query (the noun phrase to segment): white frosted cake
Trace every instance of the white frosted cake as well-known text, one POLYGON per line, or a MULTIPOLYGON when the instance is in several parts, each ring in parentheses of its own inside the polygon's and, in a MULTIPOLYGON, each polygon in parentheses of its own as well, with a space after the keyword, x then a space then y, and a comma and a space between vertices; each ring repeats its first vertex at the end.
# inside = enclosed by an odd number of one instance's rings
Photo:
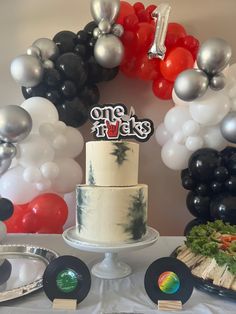
POLYGON ((138 171, 139 145, 135 143, 123 141, 93 141, 86 144, 86 185, 78 185, 76 190, 77 202, 77 230, 79 237, 90 242, 113 243, 122 243, 140 240, 146 232, 147 211, 148 189, 147 185, 142 184, 138 184, 138 171))

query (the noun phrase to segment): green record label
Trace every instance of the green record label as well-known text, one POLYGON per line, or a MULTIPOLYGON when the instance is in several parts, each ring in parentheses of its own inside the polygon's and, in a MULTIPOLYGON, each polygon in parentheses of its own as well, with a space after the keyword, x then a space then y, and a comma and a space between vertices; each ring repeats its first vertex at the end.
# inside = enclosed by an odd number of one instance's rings
POLYGON ((78 276, 76 272, 71 269, 65 269, 58 274, 56 278, 56 282, 57 286, 62 292, 69 293, 75 290, 78 284, 78 276))

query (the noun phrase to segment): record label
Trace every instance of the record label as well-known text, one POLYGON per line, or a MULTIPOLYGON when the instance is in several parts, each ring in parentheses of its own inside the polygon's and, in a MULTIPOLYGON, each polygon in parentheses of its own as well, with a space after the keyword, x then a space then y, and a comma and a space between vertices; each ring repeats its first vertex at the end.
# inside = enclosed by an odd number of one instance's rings
POLYGON ((161 300, 166 300, 181 301, 183 305, 191 296, 193 289, 193 278, 191 272, 187 266, 182 262, 172 257, 165 257, 157 260, 152 263, 148 268, 146 272, 144 281, 145 289, 150 299, 156 304, 161 300))
POLYGON ((46 294, 48 298, 52 301, 55 299, 76 299, 80 303, 87 295, 90 289, 91 285, 91 276, 89 270, 84 262, 77 258, 73 256, 60 256, 49 264, 45 270, 43 277, 43 287, 46 294))

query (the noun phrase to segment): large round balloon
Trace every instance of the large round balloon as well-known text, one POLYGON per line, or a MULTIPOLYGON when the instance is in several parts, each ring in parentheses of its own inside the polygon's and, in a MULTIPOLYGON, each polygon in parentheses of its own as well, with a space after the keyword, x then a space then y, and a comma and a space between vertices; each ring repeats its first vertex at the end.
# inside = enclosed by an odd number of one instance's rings
POLYGON ((219 160, 219 154, 216 150, 208 148, 203 148, 194 152, 189 160, 189 170, 191 174, 196 180, 203 181, 203 182, 212 180, 214 173, 215 169, 219 166, 220 161, 219 160))
POLYGON ((207 220, 210 219, 210 198, 207 196, 201 196, 193 192, 189 192, 188 197, 187 195, 186 203, 187 207, 192 215, 198 218, 202 218, 207 220))

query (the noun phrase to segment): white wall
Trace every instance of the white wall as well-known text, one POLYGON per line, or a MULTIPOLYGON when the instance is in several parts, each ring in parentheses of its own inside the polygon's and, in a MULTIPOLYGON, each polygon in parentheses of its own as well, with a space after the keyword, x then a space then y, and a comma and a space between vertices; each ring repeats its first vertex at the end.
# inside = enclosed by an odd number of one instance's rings
MULTIPOLYGON (((0 0, 0 102, 1 106, 9 104, 20 104, 23 100, 20 89, 10 76, 9 69, 11 60, 18 55, 25 52, 33 41, 41 37, 51 38, 58 32, 62 30, 70 30, 75 32, 83 28, 85 24, 91 20, 89 9, 89 0, 0 0)), ((179 173, 167 169, 163 164, 160 157, 160 149, 153 138, 148 142, 140 145, 141 152, 140 161, 140 172, 139 181, 149 185, 149 225, 156 227, 162 235, 175 235, 182 234, 184 227, 192 218, 185 206, 185 199, 186 193, 181 186, 179 173)), ((196 36, 202 41, 210 37, 222 37, 230 43, 234 52, 232 63, 236 61, 236 45, 235 32, 236 10, 236 0, 168 0, 172 7, 170 20, 183 24, 189 33, 196 36)), ((170 107, 172 103, 161 101, 154 97, 151 91, 151 84, 138 81, 133 81, 120 75, 113 81, 105 84, 100 87, 102 97, 100 102, 122 102, 134 106, 138 115, 151 118, 156 127, 170 107)), ((80 128, 86 140, 91 139, 89 132, 89 124, 80 128)), ((142 1, 146 4, 161 3, 155 0, 151 1, 142 1)), ((79 159, 84 167, 84 152, 79 159)))

